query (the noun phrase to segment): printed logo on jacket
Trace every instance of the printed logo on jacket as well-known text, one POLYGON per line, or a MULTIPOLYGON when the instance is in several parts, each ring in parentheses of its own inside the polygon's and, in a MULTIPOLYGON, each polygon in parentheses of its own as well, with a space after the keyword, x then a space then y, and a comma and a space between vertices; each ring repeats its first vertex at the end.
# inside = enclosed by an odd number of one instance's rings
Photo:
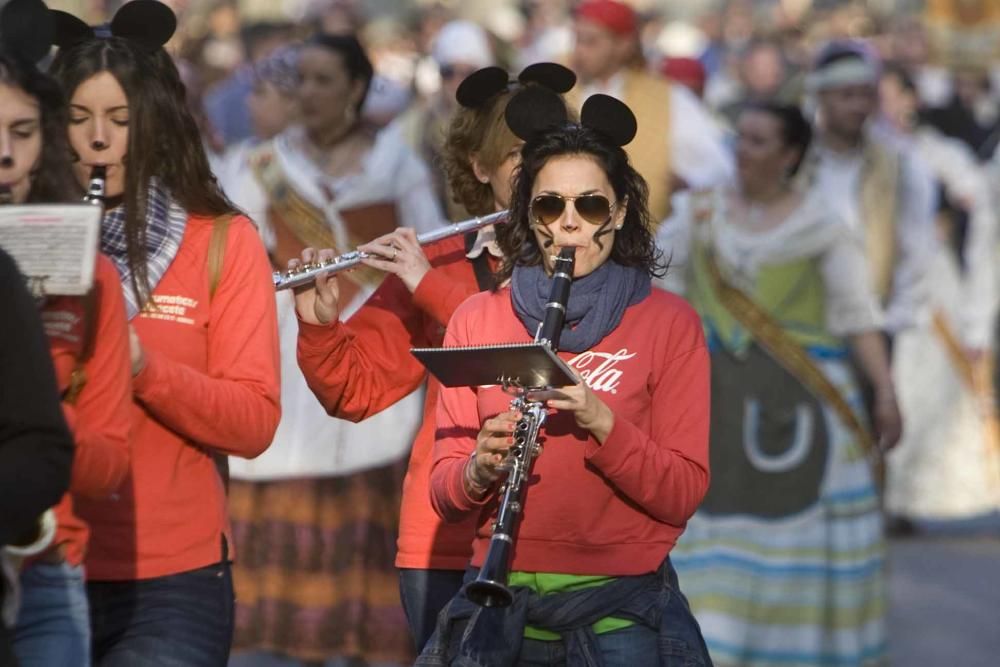
POLYGON ((178 295, 169 295, 153 294, 151 303, 147 304, 141 313, 141 317, 181 323, 190 325, 194 325, 194 320, 188 316, 188 310, 198 307, 198 300, 178 295))
POLYGON ((618 389, 622 375, 622 370, 618 368, 618 363, 635 357, 635 353, 629 353, 625 347, 614 353, 587 351, 576 356, 568 362, 569 366, 579 372, 581 377, 592 390, 617 394, 618 389))

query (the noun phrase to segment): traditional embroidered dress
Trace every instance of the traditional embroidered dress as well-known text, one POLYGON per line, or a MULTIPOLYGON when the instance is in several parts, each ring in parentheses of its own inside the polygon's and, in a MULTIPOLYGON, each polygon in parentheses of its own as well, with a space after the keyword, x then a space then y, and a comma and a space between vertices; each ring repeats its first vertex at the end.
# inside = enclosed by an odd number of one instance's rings
POLYGON ((990 200, 989 186, 971 151, 957 140, 946 138, 930 128, 920 128, 912 137, 916 151, 931 165, 951 200, 963 203, 970 209, 964 237, 940 243, 929 268, 933 277, 929 305, 922 311, 918 326, 899 335, 895 345, 894 373, 905 426, 902 443, 888 456, 886 507, 889 513, 908 517, 938 519, 961 518, 1000 510, 1000 454, 992 382, 986 362, 973 365, 965 355, 965 349, 990 350, 997 307, 996 261, 997 243, 997 219, 990 200))
MULTIPOLYGON (((328 416, 307 386, 295 360, 298 328, 291 291, 277 293, 282 357, 282 419, 270 450, 256 461, 233 463, 230 502, 236 543, 241 556, 234 573, 238 604, 234 649, 269 650, 301 659, 318 660, 339 656, 385 661, 404 661, 413 651, 398 595, 398 577, 393 565, 404 459, 421 417, 422 389, 415 392, 388 409, 357 424, 328 416)), ((345 252, 402 224, 424 232, 442 223, 426 168, 403 144, 382 132, 354 175, 331 179, 303 156, 304 131, 295 127, 259 147, 248 159, 252 172, 227 190, 231 197, 263 222, 261 231, 277 267, 283 268, 307 246, 345 252)), ((342 318, 348 317, 372 292, 383 276, 375 270, 362 269, 340 274, 342 318)))
POLYGON ((884 551, 878 500, 868 461, 856 435, 835 410, 838 399, 849 409, 860 410, 859 395, 839 336, 878 328, 881 315, 869 287, 861 242, 830 214, 831 206, 814 192, 781 225, 764 232, 751 232, 728 223, 726 194, 717 191, 675 197, 676 214, 661 227, 660 244, 673 263, 666 286, 684 292, 702 317, 712 356, 712 423, 710 453, 711 484, 708 495, 670 555, 717 666, 881 665, 886 662, 884 551), (713 275, 743 292, 784 332, 768 341, 742 324, 731 309, 739 307, 718 289, 713 275), (795 347, 806 352, 813 367, 832 384, 833 395, 817 394, 787 370, 795 347), (779 351, 776 356, 764 351, 771 344, 779 351))

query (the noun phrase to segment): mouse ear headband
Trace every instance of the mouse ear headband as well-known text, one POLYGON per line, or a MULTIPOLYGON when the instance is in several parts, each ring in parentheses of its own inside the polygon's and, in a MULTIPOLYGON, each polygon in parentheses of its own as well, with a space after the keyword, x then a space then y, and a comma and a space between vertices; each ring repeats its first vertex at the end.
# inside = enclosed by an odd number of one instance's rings
POLYGON ((526 88, 530 84, 535 84, 557 94, 567 93, 576 84, 576 76, 573 71, 557 63, 543 62, 528 66, 519 74, 516 80, 510 79, 508 72, 500 67, 493 66, 480 69, 463 79, 456 92, 456 99, 462 107, 473 109, 479 108, 494 96, 508 89, 509 85, 518 84, 526 88))
MULTIPOLYGON (((505 119, 512 132, 522 140, 527 141, 542 132, 567 124, 568 120, 567 111, 561 99, 550 91, 539 88, 526 88, 513 96, 506 108, 505 119)), ((579 125, 598 132, 619 147, 627 145, 635 136, 637 129, 637 120, 627 105, 611 96, 596 94, 588 98, 582 106, 579 125)))
POLYGON ((61 48, 66 48, 85 41, 113 36, 132 40, 148 51, 154 51, 166 44, 175 32, 177 25, 176 16, 168 6, 157 0, 133 0, 123 5, 116 13, 108 25, 93 28, 80 19, 67 12, 52 10, 55 27, 55 43, 61 48))
POLYGON ((54 29, 52 18, 46 5, 40 0, 11 0, 0 11, 0 52, 31 63, 38 63, 48 54, 53 43, 54 29))

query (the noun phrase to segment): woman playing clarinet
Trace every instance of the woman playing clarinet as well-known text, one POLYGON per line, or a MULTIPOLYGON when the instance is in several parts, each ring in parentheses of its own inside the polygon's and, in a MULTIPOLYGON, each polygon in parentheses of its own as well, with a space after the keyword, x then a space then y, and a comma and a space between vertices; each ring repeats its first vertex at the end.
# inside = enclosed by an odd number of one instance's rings
MULTIPOLYGON (((665 651, 699 666, 708 662, 700 632, 680 592, 667 556, 708 487, 708 356, 697 315, 683 300, 651 286, 651 278, 664 271, 649 228, 646 184, 630 164, 622 147, 632 139, 637 125, 629 108, 607 96, 592 96, 583 107, 580 123, 568 122, 563 107, 539 91, 508 104, 506 122, 525 142, 514 182, 509 224, 498 229, 498 241, 505 257, 498 274, 500 288, 471 297, 454 313, 445 336, 445 346, 531 342, 545 313, 554 256, 571 247, 576 259, 558 355, 578 374, 579 384, 558 388, 547 400, 549 415, 539 437, 543 449, 528 483, 509 576, 514 604, 482 613, 461 593, 451 601, 417 664, 449 664, 459 655, 470 665, 556 664, 660 665, 665 651)), ((513 429, 520 415, 508 409, 510 398, 500 386, 442 389, 438 404, 436 441, 430 482, 432 506, 446 521, 478 520, 469 581, 485 559, 503 477, 499 467, 512 444, 513 429)))
POLYGON ((56 13, 60 49, 51 69, 69 97, 69 137, 82 183, 93 166, 106 166, 108 206, 102 222, 101 247, 117 267, 130 325, 132 457, 124 482, 115 496, 80 503, 78 509, 93 531, 86 563, 96 665, 225 665, 232 635, 233 601, 226 499, 226 455, 255 457, 269 445, 280 417, 276 313, 269 261, 256 229, 246 217, 237 214, 215 184, 176 68, 162 46, 172 34, 177 21, 168 6, 152 0, 135 0, 122 6, 107 29, 96 31, 68 14, 56 13))

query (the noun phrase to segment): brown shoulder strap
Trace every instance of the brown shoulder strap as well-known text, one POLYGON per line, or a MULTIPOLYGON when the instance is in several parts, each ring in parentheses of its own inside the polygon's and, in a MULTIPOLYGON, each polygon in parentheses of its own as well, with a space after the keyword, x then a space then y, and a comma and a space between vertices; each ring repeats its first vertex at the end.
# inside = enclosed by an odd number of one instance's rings
POLYGON ((838 389, 816 365, 801 345, 791 338, 774 318, 741 290, 729 284, 723 276, 711 250, 706 248, 705 261, 709 279, 722 304, 753 336, 755 341, 777 362, 796 378, 814 395, 827 401, 843 422, 854 435, 864 452, 869 455, 874 451, 875 443, 871 432, 861 421, 838 389))
POLYGON ((208 253, 209 296, 213 298, 221 280, 229 225, 233 217, 231 213, 218 216, 214 222, 208 253))

